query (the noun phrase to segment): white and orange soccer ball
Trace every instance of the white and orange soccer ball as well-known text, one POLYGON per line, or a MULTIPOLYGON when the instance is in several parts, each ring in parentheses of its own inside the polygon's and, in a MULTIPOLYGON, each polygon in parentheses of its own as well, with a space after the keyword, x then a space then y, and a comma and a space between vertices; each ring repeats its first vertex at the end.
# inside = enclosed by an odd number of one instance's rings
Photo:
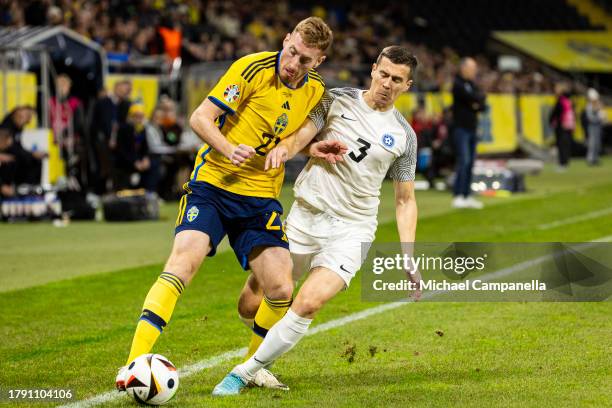
POLYGON ((125 376, 125 384, 127 393, 139 403, 154 405, 161 405, 169 401, 175 394, 178 388, 179 380, 176 367, 166 358, 159 354, 144 354, 133 360, 128 366, 125 376))

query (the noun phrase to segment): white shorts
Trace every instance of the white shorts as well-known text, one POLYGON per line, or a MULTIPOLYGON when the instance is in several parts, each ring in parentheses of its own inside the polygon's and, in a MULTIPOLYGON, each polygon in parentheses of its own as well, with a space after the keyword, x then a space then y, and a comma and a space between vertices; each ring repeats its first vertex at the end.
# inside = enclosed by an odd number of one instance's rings
POLYGON ((306 273, 316 267, 324 267, 336 273, 344 280, 346 287, 348 287, 352 278, 360 268, 363 261, 362 256, 362 247, 365 243, 366 254, 373 240, 377 225, 376 219, 361 221, 351 221, 337 218, 310 206, 302 201, 295 201, 286 220, 286 230, 293 262, 293 278, 297 281, 306 273))

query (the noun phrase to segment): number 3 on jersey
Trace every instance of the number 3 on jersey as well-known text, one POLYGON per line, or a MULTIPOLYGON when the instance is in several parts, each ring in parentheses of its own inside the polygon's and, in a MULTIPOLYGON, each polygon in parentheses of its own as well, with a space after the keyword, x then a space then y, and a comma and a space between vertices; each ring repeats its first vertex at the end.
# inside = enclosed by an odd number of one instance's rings
POLYGON ((359 162, 364 159, 367 155, 367 150, 371 147, 370 143, 358 137, 357 141, 364 145, 363 146, 359 148, 359 156, 356 156, 354 152, 349 152, 349 157, 356 162, 359 162))

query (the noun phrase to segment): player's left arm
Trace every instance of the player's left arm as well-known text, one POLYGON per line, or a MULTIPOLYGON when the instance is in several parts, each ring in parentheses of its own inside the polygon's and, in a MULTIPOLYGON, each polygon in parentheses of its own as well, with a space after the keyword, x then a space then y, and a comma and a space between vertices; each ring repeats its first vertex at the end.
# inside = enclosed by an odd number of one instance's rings
MULTIPOLYGON (((418 211, 414 189, 414 181, 399 181, 395 180, 394 182, 397 226, 401 244, 404 252, 411 256, 413 255, 416 234, 417 218, 418 211)), ((415 268, 406 271, 408 275, 409 280, 415 284, 416 288, 412 293, 412 297, 415 301, 419 299, 422 293, 421 284, 422 279, 419 271, 415 268)))
MULTIPOLYGON (((416 152, 417 148, 416 135, 411 131, 407 133, 408 141, 405 152, 395 160, 390 169, 390 175, 394 182, 396 213, 397 228, 404 253, 412 257, 416 236, 417 216, 418 212, 417 207, 414 185, 416 166, 416 152)), ((407 271, 409 280, 416 285, 416 290, 413 291, 412 296, 414 300, 419 300, 421 293, 421 276, 417 268, 413 268, 407 271)))
POLYGON ((405 150, 400 156, 396 158, 389 170, 389 175, 394 181, 396 212, 396 216, 399 235, 401 242, 412 243, 415 241, 417 217, 417 207, 414 189, 414 184, 416 169, 416 158, 417 148, 416 135, 412 132, 407 133, 407 142, 405 150))
POLYGON ((416 199, 414 189, 414 181, 398 181, 394 181, 395 196, 396 214, 397 226, 400 239, 401 242, 410 243, 414 243, 416 236, 417 214, 418 213, 416 199))

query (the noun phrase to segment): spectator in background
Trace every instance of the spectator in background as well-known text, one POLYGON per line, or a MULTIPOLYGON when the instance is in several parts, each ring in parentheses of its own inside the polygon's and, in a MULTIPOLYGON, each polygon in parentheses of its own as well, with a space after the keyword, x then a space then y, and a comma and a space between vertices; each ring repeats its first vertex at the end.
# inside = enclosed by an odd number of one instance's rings
POLYGON ((164 142, 170 146, 176 146, 180 144, 183 131, 183 127, 179 124, 178 118, 177 103, 165 95, 163 95, 160 99, 158 107, 161 111, 161 127, 163 134, 164 142))
POLYGON ((164 18, 158 30, 158 32, 163 41, 166 56, 171 60, 180 57, 181 53, 182 35, 182 29, 180 23, 177 21, 173 21, 170 17, 164 18))
POLYGON ((176 102, 166 96, 162 96, 158 106, 161 112, 161 126, 164 144, 173 148, 175 153, 171 155, 165 155, 162 159, 164 170, 160 188, 162 197, 166 199, 175 199, 181 196, 183 192, 182 185, 183 181, 177 182, 177 178, 181 168, 187 167, 192 169, 192 157, 179 149, 183 133, 183 127, 179 122, 176 102))
POLYGON ((150 120, 145 123, 145 129, 147 137, 147 143, 151 153, 160 155, 173 152, 173 149, 168 146, 164 141, 162 128, 163 116, 163 110, 158 106, 152 112, 150 120))
POLYGON ((21 140, 22 132, 29 122, 33 119, 34 113, 34 107, 27 105, 23 105, 15 108, 6 116, 0 125, 0 127, 7 129, 11 133, 12 141, 8 151, 15 158, 15 184, 40 184, 41 179, 42 159, 46 157, 46 153, 38 151, 29 151, 24 148, 21 140))
POLYGON ((418 144, 419 147, 424 146, 429 146, 430 144, 431 133, 433 125, 431 118, 428 116, 423 103, 419 102, 418 106, 412 113, 412 119, 410 123, 417 136, 418 144))
POLYGON ((131 104, 129 97, 131 93, 131 82, 128 80, 121 80, 115 83, 112 94, 103 96, 95 102, 92 116, 90 132, 91 140, 90 150, 94 152, 92 163, 90 167, 92 183, 96 194, 104 194, 108 189, 108 185, 111 178, 112 159, 113 153, 117 144, 117 133, 120 127, 126 123, 127 114, 131 104))
POLYGON ((158 169, 152 166, 145 127, 145 114, 143 105, 139 104, 134 104, 130 107, 127 122, 119 128, 117 136, 117 145, 115 153, 115 162, 114 189, 119 190, 133 188, 144 188, 148 191, 152 192, 156 192, 157 175, 158 169))
POLYGON ((555 85, 555 93, 557 96, 557 101, 553 109, 549 118, 550 125, 554 129, 556 138, 556 143, 558 151, 558 157, 559 165, 558 170, 562 172, 566 170, 569 165, 571 150, 572 136, 575 126, 575 116, 573 107, 570 99, 569 86, 562 82, 555 85))
POLYGON ((79 190, 83 186, 86 173, 86 157, 87 151, 85 141, 85 120, 83 106, 80 100, 76 97, 70 95, 70 91, 72 84, 71 80, 66 74, 61 74, 56 77, 55 95, 50 98, 49 103, 49 111, 50 121, 55 141, 61 149, 61 154, 66 166, 66 173, 74 190, 79 190))
POLYGON ((433 128, 433 123, 426 111, 422 100, 419 100, 418 106, 412 113, 412 117, 410 124, 415 132, 417 137, 417 144, 418 148, 417 157, 417 166, 416 171, 426 176, 431 185, 431 180, 427 177, 431 164, 431 158, 432 154, 431 143, 433 128))
MULTIPOLYGON (((92 1, 86 0, 67 1, 31 0, 1 0, 0 5, 0 23, 17 28, 27 25, 64 25, 84 36, 104 45, 108 57, 115 62, 110 68, 121 70, 123 65, 128 67, 135 58, 147 55, 167 55, 167 63, 180 56, 184 65, 200 61, 231 60, 260 50, 276 48, 294 21, 308 15, 309 2, 252 0, 247 2, 236 0, 187 1, 117 0, 92 1)), ((334 47, 334 60, 344 62, 341 68, 329 66, 320 72, 330 84, 336 79, 356 86, 365 85, 370 77, 369 61, 377 55, 377 43, 397 43, 413 49, 421 65, 418 86, 418 91, 450 91, 458 60, 457 52, 448 46, 431 48, 421 44, 408 42, 409 39, 423 39, 421 33, 415 36, 410 21, 416 22, 413 7, 403 7, 400 2, 389 2, 388 7, 382 7, 374 2, 332 2, 312 7, 312 15, 328 15, 333 29, 340 33, 334 47)), ((525 60, 521 72, 503 73, 490 66, 487 57, 477 56, 482 82, 479 87, 487 92, 514 92, 551 93, 556 74, 541 75, 541 63, 525 60)))
POLYGON ((584 114, 585 123, 584 124, 587 142, 587 163, 592 166, 595 165, 599 165, 599 158, 602 141, 602 127, 606 120, 605 111, 603 110, 598 91, 590 87, 587 92, 587 103, 584 114))
POLYGON ((35 111, 33 107, 29 105, 22 105, 16 107, 10 112, 7 115, 3 120, 0 126, 9 129, 13 137, 15 143, 21 143, 21 135, 25 127, 33 118, 35 111))
POLYGON ((11 154, 11 148, 13 144, 13 138, 10 130, 5 128, 0 127, 0 197, 12 197, 15 193, 15 187, 16 166, 14 154, 11 154))
POLYGON ((63 13, 61 8, 57 6, 52 6, 48 8, 47 13, 47 24, 52 26, 61 25, 64 23, 64 18, 63 13))
POLYGON ((452 90, 453 98, 452 112, 454 124, 453 135, 456 157, 456 173, 453 191, 454 197, 452 205, 456 208, 468 208, 481 209, 484 205, 479 201, 474 199, 471 194, 471 188, 472 172, 476 153, 477 137, 476 133, 478 113, 485 109, 485 95, 478 88, 475 83, 478 67, 474 59, 469 57, 461 60, 458 74, 455 78, 452 90))
POLYGON ((164 135, 162 128, 164 120, 164 110, 158 106, 153 111, 150 120, 146 122, 145 129, 150 158, 153 168, 160 169, 156 173, 160 179, 157 185, 157 191, 161 198, 166 199, 175 199, 176 197, 171 194, 172 188, 172 181, 167 182, 168 179, 172 180, 172 176, 176 173, 175 167, 176 157, 176 146, 169 145, 165 142, 164 135))
POLYGON ((446 107, 440 114, 436 116, 433 122, 433 127, 431 135, 431 162, 426 174, 426 177, 430 184, 430 188, 435 188, 435 179, 441 176, 442 169, 452 165, 453 161, 453 151, 452 142, 449 136, 452 119, 452 113, 450 107, 446 107))

